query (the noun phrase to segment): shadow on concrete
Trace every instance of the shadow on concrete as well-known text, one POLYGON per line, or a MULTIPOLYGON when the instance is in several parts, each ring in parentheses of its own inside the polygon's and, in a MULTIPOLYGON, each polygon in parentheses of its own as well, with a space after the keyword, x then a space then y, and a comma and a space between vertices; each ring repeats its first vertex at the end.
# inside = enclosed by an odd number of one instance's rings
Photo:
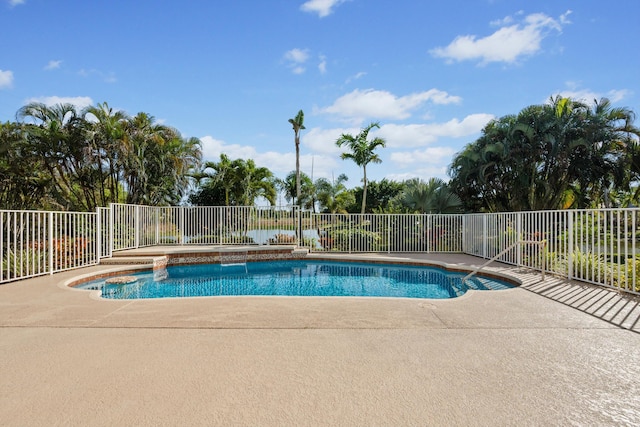
POLYGON ((539 280, 523 283, 522 288, 590 315, 614 325, 640 334, 640 297, 613 289, 606 288, 594 285, 572 281, 556 277, 550 276, 544 281, 538 276, 539 280))

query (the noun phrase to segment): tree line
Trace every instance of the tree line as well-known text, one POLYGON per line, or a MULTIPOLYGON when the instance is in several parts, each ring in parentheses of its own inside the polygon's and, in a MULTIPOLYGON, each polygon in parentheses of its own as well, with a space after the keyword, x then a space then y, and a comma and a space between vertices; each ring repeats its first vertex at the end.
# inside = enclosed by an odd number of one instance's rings
POLYGON ((575 208, 637 206, 640 201, 640 131, 634 125, 635 113, 626 107, 616 108, 606 99, 587 104, 567 98, 557 97, 544 104, 526 107, 517 114, 504 116, 488 123, 477 140, 469 144, 454 157, 449 169, 450 182, 434 178, 425 180, 416 178, 400 182, 385 180, 377 182, 367 180, 367 165, 382 162, 376 150, 386 147, 383 138, 369 139, 369 132, 380 125, 372 122, 356 135, 343 134, 333 143, 346 149, 341 158, 355 162, 362 170, 362 187, 347 189, 347 175, 313 180, 299 168, 300 132, 305 129, 302 109, 289 122, 293 127, 296 152, 296 169, 280 180, 268 168, 258 167, 252 159, 232 159, 223 153, 217 161, 202 162, 201 144, 197 138, 185 138, 174 128, 156 122, 153 116, 143 112, 130 116, 103 103, 80 110, 70 104, 48 106, 38 103, 25 104, 16 115, 16 122, 0 123, 0 209, 49 209, 91 211, 114 202, 154 205, 174 205, 185 202, 197 205, 251 205, 262 199, 276 205, 279 193, 290 203, 321 212, 433 213, 514 211, 575 208))
POLYGON ((200 142, 197 138, 183 138, 177 129, 156 122, 152 116, 142 112, 131 117, 121 111, 115 111, 105 103, 79 110, 73 104, 61 104, 50 106, 40 103, 29 103, 16 112, 17 122, 0 123, 0 209, 32 209, 94 211, 96 207, 115 202, 157 205, 178 204, 190 189, 190 175, 199 167, 201 155, 200 142))
MULTIPOLYGON (((283 179, 278 178, 267 168, 256 166, 253 160, 231 159, 225 154, 220 154, 220 161, 204 163, 203 171, 196 176, 199 181, 197 189, 189 198, 190 204, 203 206, 212 205, 241 206, 253 205, 261 198, 272 204, 282 204, 281 200, 276 199, 279 193, 288 205, 295 205, 314 212, 331 213, 361 213, 365 193, 364 185, 350 189, 344 184, 349 180, 345 173, 331 179, 323 178, 313 179, 303 172, 292 171, 283 179)), ((365 205, 365 213, 449 213, 462 212, 462 203, 443 180, 435 178, 425 181, 416 178, 400 182, 385 180, 368 182, 369 203, 365 205)))
POLYGON ((593 105, 557 96, 545 104, 526 107, 516 115, 508 115, 492 121, 485 126, 480 137, 455 156, 449 170, 451 188, 464 202, 465 210, 475 212, 488 212, 584 208, 638 206, 640 193, 640 151, 638 141, 639 129, 634 126, 635 113, 626 107, 613 107, 608 99, 595 100, 593 105))

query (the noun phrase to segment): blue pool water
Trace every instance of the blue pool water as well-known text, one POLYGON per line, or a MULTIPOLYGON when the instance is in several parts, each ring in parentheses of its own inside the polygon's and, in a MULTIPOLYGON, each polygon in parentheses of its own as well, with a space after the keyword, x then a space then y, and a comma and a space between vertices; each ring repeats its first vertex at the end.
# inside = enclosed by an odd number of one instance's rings
POLYGON ((510 284, 498 280, 475 276, 463 283, 464 274, 433 267, 407 266, 401 265, 319 261, 271 261, 224 266, 217 264, 174 266, 152 272, 139 273, 134 275, 138 280, 134 283, 125 285, 106 284, 104 279, 83 284, 78 288, 91 289, 101 289, 103 298, 120 299, 213 296, 263 295, 268 296, 354 296, 377 297, 428 298, 439 299, 454 298, 463 294, 469 289, 484 290, 494 290, 512 288, 510 284))

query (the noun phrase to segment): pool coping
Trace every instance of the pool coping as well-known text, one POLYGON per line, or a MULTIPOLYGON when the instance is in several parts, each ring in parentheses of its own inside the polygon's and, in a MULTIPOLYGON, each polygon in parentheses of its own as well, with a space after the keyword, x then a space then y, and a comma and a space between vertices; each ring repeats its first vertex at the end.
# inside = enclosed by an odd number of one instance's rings
MULTIPOLYGON (((137 249, 133 251, 121 251, 102 265, 114 265, 114 268, 95 274, 86 274, 61 282, 60 286, 77 290, 88 291, 77 287, 90 281, 130 274, 163 269, 171 266, 209 264, 221 264, 242 261, 251 262, 321 260, 326 261, 425 267, 435 267, 451 272, 470 273, 474 271, 474 267, 438 261, 407 258, 400 259, 396 256, 382 253, 355 254, 351 253, 315 253, 290 245, 279 245, 277 246, 212 247, 207 246, 183 248, 167 247, 137 249)), ((487 269, 474 273, 477 276, 504 281, 515 287, 521 286, 523 281, 507 273, 487 269)), ((90 290, 92 298, 103 299, 100 291, 90 290)), ((460 298, 476 290, 470 289, 460 296, 452 299, 460 298)), ((411 252, 402 255, 413 256, 411 252)), ((183 297, 187 298, 202 298, 200 297, 183 297)))

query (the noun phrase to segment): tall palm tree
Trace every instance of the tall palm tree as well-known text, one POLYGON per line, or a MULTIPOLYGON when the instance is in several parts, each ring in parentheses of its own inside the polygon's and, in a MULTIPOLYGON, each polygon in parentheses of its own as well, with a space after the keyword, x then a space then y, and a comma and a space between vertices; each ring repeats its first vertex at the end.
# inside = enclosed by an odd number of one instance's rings
POLYGON ((350 152, 341 153, 341 159, 350 159, 363 169, 363 194, 361 212, 364 215, 366 207, 367 185, 367 177, 366 168, 369 163, 381 163, 382 161, 375 151, 376 148, 386 146, 386 142, 384 139, 377 137, 370 141, 367 140, 369 132, 374 128, 380 128, 378 121, 372 123, 362 129, 358 135, 354 136, 350 134, 343 134, 336 140, 336 145, 340 147, 345 145, 349 148, 350 152))
POLYGON ((71 104, 59 104, 48 106, 42 103, 31 103, 22 107, 17 114, 18 120, 29 120, 34 123, 25 123, 25 129, 29 143, 34 154, 42 159, 43 165, 51 176, 54 192, 53 197, 67 209, 75 209, 93 211, 96 206, 94 189, 95 181, 94 167, 91 156, 87 149, 85 141, 82 120, 75 106, 71 104))
POLYGON ((139 113, 127 123, 127 130, 124 141, 123 168, 124 180, 127 187, 127 203, 145 203, 153 205, 177 204, 188 188, 188 180, 191 173, 198 165, 201 157, 200 142, 197 138, 184 139, 176 129, 156 123, 153 117, 145 113, 139 113))
POLYGON ((115 111, 105 102, 96 106, 90 106, 84 109, 81 114, 85 122, 85 136, 87 143, 91 149, 94 165, 100 178, 98 184, 98 202, 99 206, 105 206, 110 202, 120 202, 120 181, 122 173, 120 162, 123 155, 122 151, 126 125, 129 118, 127 114, 122 111, 115 111))
POLYGON ((296 153, 296 200, 299 200, 301 195, 300 172, 300 163, 299 159, 300 155, 300 131, 306 129, 304 126, 304 115, 303 110, 299 110, 295 118, 287 120, 292 124, 292 126, 294 133, 296 153))
POLYGON ((632 125, 636 115, 628 108, 614 108, 608 99, 603 98, 599 101, 594 101, 593 107, 586 110, 584 114, 582 138, 581 138, 583 149, 580 156, 576 156, 574 162, 579 184, 585 186, 590 200, 596 205, 603 204, 607 208, 612 206, 610 192, 617 188, 629 191, 630 172, 633 168, 633 154, 640 133, 640 129, 632 125))

